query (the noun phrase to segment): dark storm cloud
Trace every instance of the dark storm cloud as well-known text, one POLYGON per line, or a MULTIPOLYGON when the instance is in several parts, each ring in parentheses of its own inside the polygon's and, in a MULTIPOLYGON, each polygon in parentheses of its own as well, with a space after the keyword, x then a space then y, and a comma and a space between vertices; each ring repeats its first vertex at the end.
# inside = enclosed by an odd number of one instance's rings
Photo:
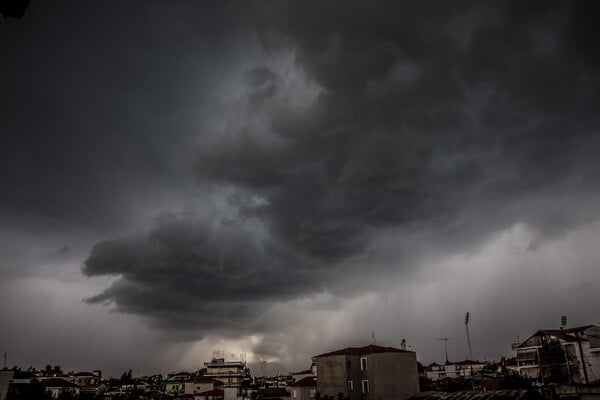
POLYGON ((24 218, 49 219, 97 231, 114 232, 116 228, 136 223, 134 214, 152 198, 169 197, 165 193, 185 190, 186 166, 181 161, 192 156, 186 153, 198 128, 196 121, 212 100, 215 85, 234 58, 231 48, 243 41, 229 42, 233 26, 244 29, 235 9, 207 4, 195 7, 184 4, 165 6, 159 2, 130 3, 124 4, 64 2, 59 5, 39 2, 29 7, 25 19, 17 21, 4 20, 0 26, 0 44, 5 62, 0 64, 0 129, 4 143, 0 148, 0 180, 3 184, 0 205, 4 214, 24 218), (214 72, 222 64, 221 75, 214 72))
MULTIPOLYGON (((198 172, 201 178, 242 187, 267 197, 267 203, 256 210, 276 235, 310 256, 334 261, 364 250, 371 228, 402 225, 413 222, 449 223, 462 217, 467 208, 483 201, 493 209, 543 193, 550 195, 567 187, 587 196, 599 173, 595 155, 600 148, 597 134, 598 72, 587 60, 596 50, 573 43, 574 32, 590 30, 592 26, 581 27, 576 17, 584 5, 544 5, 525 10, 506 2, 491 10, 499 14, 477 21, 464 49, 455 39, 448 21, 466 10, 398 3, 374 8, 359 3, 306 6, 287 3, 262 22, 261 29, 270 48, 294 46, 298 65, 325 90, 309 110, 286 109, 279 104, 265 105, 263 112, 269 115, 271 134, 284 142, 274 149, 260 142, 260 136, 241 132, 236 143, 227 140, 200 157, 198 172)), ((543 214, 533 223, 551 224, 552 216, 543 214)), ((512 215, 510 220, 496 223, 512 223, 524 216, 512 215)))
POLYGON ((421 254, 461 251, 516 223, 525 223, 541 235, 554 235, 596 216, 599 142, 597 112, 600 94, 597 51, 592 40, 598 34, 592 18, 597 7, 594 3, 496 3, 492 4, 400 3, 274 2, 247 11, 268 54, 293 51, 297 68, 322 89, 315 101, 299 108, 286 99, 285 76, 265 62, 246 72, 245 119, 231 131, 209 134, 198 156, 196 174, 200 183, 239 190, 255 201, 242 202, 232 227, 209 228, 211 220, 177 220, 160 223, 150 235, 98 243, 83 269, 87 275, 120 274, 117 283, 90 301, 114 301, 117 310, 150 316, 161 325, 190 328, 229 328, 233 320, 249 323, 262 312, 261 305, 314 293, 318 281, 329 291, 353 279, 371 279, 381 273, 374 238, 384 230, 400 230, 407 240, 398 244, 396 270, 411 268, 421 254), (266 229, 259 237, 267 241, 256 247, 253 229, 236 231, 244 223, 258 224, 266 229), (329 280, 332 268, 350 273, 329 280), (373 254, 358 264, 351 259, 373 254), (248 122, 255 118, 267 121, 266 125, 248 122))
POLYGON ((250 329, 258 324, 257 318, 267 307, 269 301, 288 299, 317 290, 310 278, 310 273, 294 255, 286 250, 285 244, 262 238, 243 222, 222 220, 212 221, 188 215, 165 214, 156 220, 156 228, 147 235, 107 241, 96 244, 82 271, 88 276, 105 275, 120 275, 113 285, 102 293, 88 299, 90 303, 115 301, 116 311, 152 316, 161 327, 173 329, 194 329, 196 336, 213 328, 243 330, 250 329))

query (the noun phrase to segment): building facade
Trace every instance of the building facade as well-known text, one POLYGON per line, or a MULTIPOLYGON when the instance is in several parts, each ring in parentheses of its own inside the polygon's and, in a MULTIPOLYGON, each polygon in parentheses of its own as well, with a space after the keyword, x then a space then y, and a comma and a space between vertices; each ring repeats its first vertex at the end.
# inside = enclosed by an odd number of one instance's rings
POLYGON ((291 386, 291 400, 309 400, 314 399, 316 395, 317 385, 317 376, 310 375, 305 377, 294 382, 291 386))
POLYGON ((483 370, 485 366, 484 362, 466 359, 466 360, 458 362, 442 364, 432 363, 425 368, 425 377, 432 381, 436 381, 447 378, 470 378, 476 373, 483 370))
POLYGON ((416 354, 410 351, 374 345, 360 347, 351 347, 319 355, 313 358, 317 371, 317 391, 322 397, 327 396, 335 398, 340 394, 351 400, 403 400, 419 392, 419 386, 416 354))
POLYGON ((522 375, 542 383, 555 383, 588 384, 600 377, 600 327, 593 325, 566 329, 542 330, 538 331, 522 342, 515 346, 517 365, 516 370, 522 375))

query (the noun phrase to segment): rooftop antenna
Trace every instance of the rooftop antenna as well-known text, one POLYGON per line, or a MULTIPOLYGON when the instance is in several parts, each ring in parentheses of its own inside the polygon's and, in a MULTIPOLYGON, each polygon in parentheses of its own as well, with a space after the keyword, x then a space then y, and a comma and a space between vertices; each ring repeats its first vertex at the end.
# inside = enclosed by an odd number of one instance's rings
POLYGON ((469 329, 469 324, 470 314, 468 311, 465 316, 465 322, 467 341, 469 353, 469 359, 472 360, 473 360, 473 356, 471 343, 469 329))
POLYGON ((445 351, 446 364, 449 364, 448 355, 447 343, 449 339, 448 337, 443 337, 441 338, 437 338, 439 339, 437 340, 444 341, 445 351))
POLYGON ((563 315, 562 317, 561 315, 561 329, 564 329, 566 327, 567 323, 567 316, 563 315))
POLYGON ((4 352, 4 357, 3 364, 5 370, 7 367, 7 352, 4 352))
POLYGON ((376 339, 375 332, 372 331, 371 334, 371 336, 373 340, 373 344, 376 345, 376 339))

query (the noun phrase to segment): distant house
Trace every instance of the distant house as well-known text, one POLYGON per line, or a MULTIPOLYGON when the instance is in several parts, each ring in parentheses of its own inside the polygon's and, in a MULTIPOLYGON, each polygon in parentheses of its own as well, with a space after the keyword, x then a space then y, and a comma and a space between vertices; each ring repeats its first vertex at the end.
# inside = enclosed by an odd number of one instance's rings
POLYGON ((49 378, 43 380, 40 382, 45 391, 49 393, 54 398, 58 398, 60 395, 68 393, 73 395, 78 396, 80 392, 79 386, 69 381, 62 378, 49 378))
POLYGON ((211 377, 205 376, 192 376, 184 385, 184 393, 187 394, 195 395, 219 389, 222 389, 223 383, 220 381, 211 377))
POLYGON ((315 374, 312 368, 305 370, 291 373, 292 381, 292 382, 296 382, 305 378, 315 376, 315 374))
POLYGON ((96 373, 92 372, 80 372, 74 373, 69 376, 73 379, 69 379, 74 383, 80 386, 89 385, 95 385, 100 383, 101 376, 98 370, 96 373))
POLYGON ((188 372, 180 372, 168 374, 167 379, 163 382, 164 392, 170 395, 176 396, 184 394, 185 388, 185 384, 190 378, 191 374, 188 372))
POLYGON ((522 375, 542 383, 563 383, 586 384, 591 382, 600 375, 600 327, 591 325, 567 329, 539 330, 515 347, 517 365, 516 370, 522 375))
POLYGON ((395 348, 372 345, 360 347, 350 347, 326 353, 313 357, 317 370, 317 391, 322 396, 330 396, 336 398, 339 394, 352 400, 403 400, 419 392, 419 385, 416 356, 414 352, 395 348))
POLYGON ((452 363, 450 362, 443 364, 432 363, 425 367, 425 377, 432 381, 436 381, 448 378, 470 378, 477 372, 482 371, 485 366, 485 362, 483 362, 466 359, 462 361, 452 363))
POLYGON ((312 372, 311 375, 299 380, 294 382, 291 386, 291 400, 310 400, 315 398, 316 391, 317 387, 317 377, 312 375, 312 372))

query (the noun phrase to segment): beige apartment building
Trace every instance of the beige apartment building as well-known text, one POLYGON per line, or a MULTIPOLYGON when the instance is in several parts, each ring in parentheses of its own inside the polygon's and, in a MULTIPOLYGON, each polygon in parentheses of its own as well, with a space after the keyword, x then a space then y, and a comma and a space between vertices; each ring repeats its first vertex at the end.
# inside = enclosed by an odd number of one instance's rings
POLYGON ((223 383, 223 387, 241 387, 244 381, 249 379, 250 375, 245 363, 241 361, 226 361, 222 358, 214 358, 209 362, 205 362, 206 371, 204 376, 218 380, 223 383))
POLYGON ((351 400, 403 400, 419 392, 419 385, 416 356, 414 352, 395 348, 372 345, 361 347, 351 347, 326 353, 313 357, 317 370, 317 392, 323 397, 328 395, 336 399, 339 393, 351 400))

